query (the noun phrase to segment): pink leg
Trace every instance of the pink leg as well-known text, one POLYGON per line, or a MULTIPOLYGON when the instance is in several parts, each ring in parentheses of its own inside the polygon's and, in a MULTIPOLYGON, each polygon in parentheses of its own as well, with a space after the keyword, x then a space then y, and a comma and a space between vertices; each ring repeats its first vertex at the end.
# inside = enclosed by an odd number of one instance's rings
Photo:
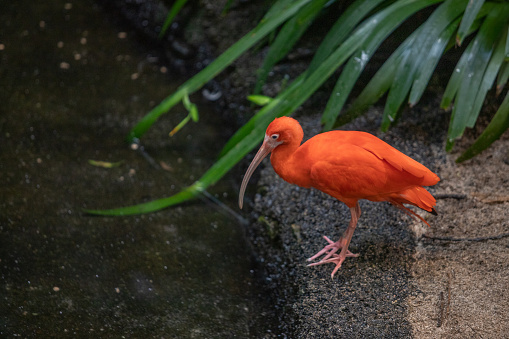
POLYGON ((309 266, 314 266, 329 263, 335 263, 336 265, 331 275, 332 279, 337 271, 338 271, 346 257, 357 257, 359 254, 354 254, 347 249, 349 245, 356 227, 359 218, 361 214, 360 205, 357 203, 354 207, 350 208, 351 215, 351 219, 348 227, 341 238, 335 243, 325 236, 324 237, 329 244, 316 254, 307 260, 310 261, 314 260, 322 255, 326 254, 324 258, 318 262, 307 265, 309 266), (335 253, 341 248, 339 255, 335 253))

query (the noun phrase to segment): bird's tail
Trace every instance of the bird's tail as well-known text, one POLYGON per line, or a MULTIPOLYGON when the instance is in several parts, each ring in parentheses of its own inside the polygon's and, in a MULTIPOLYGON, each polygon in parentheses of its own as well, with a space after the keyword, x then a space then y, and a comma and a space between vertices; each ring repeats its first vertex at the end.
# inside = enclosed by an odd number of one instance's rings
POLYGON ((388 201, 397 207, 401 209, 406 213, 413 217, 415 217, 422 221, 429 226, 429 224, 421 217, 414 212, 403 205, 404 204, 408 204, 413 205, 433 214, 438 215, 434 207, 436 205, 436 201, 434 197, 424 188, 420 186, 416 186, 392 195, 388 201))

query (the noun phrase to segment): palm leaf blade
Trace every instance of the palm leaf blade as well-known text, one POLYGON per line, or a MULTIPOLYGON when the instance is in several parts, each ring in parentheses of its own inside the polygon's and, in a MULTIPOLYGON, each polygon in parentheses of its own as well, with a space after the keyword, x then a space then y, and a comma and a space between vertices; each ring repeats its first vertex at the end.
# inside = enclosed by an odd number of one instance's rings
POLYGON ((502 66, 497 78, 497 87, 496 91, 498 96, 502 91, 509 78, 509 61, 506 61, 502 66))
POLYGON ((508 34, 507 37, 505 47, 505 58, 509 60, 509 27, 507 27, 508 34))
POLYGON ((504 100, 489 124, 486 128, 478 138, 456 161, 458 162, 462 162, 467 160, 482 152, 484 150, 501 136, 509 127, 509 93, 507 93, 504 100))
POLYGON ((477 0, 473 1, 469 1, 467 6, 465 10, 465 13, 461 21, 460 27, 459 27, 457 35, 457 45, 461 45, 469 30, 471 25, 472 25, 484 3, 484 0, 477 0))
POLYGON ((337 127, 347 123, 354 119, 363 113, 367 108, 373 104, 385 94, 392 84, 396 70, 398 69, 399 61, 403 53, 409 46, 413 38, 417 35, 418 31, 414 31, 391 55, 377 72, 348 109, 339 118, 333 127, 337 127))
POLYGON ((427 56, 414 80, 409 97, 409 103, 412 107, 419 101, 440 59, 443 54, 448 42, 451 38, 456 30, 460 21, 459 17, 449 25, 440 35, 431 47, 427 56))
POLYGON ((344 104, 355 82, 364 68, 371 56, 378 47, 387 37, 390 33, 411 15, 425 7, 436 3, 437 1, 425 1, 411 3, 397 2, 384 9, 368 20, 378 20, 377 30, 370 32, 369 36, 348 63, 340 77, 336 85, 322 117, 322 122, 325 124, 324 129, 329 129, 334 126, 340 111, 344 104))
POLYGON ((494 49, 494 52, 492 57, 488 64, 480 86, 476 96, 472 110, 473 114, 471 115, 467 124, 467 127, 473 127, 477 119, 479 113, 488 91, 492 87, 496 77, 504 60, 505 46, 505 42, 507 33, 505 30, 494 49))
POLYGON ((190 200, 199 195, 199 191, 191 186, 172 196, 160 199, 155 200, 145 203, 139 204, 132 206, 103 210, 85 209, 84 212, 90 214, 108 216, 124 216, 148 213, 157 211, 167 207, 173 206, 190 200))
MULTIPOLYGON (((463 8, 467 5, 467 0, 451 0, 445 2, 436 9, 434 11, 424 24, 419 27, 417 35, 411 40, 410 45, 401 58, 401 62, 390 90, 387 100, 382 121, 382 130, 387 130, 391 122, 395 120, 397 114, 400 110, 404 101, 409 95, 410 89, 416 81, 420 81, 419 76, 420 73, 427 75, 423 68, 429 62, 438 62, 429 57, 429 54, 435 44, 439 40, 442 33, 463 12, 463 8)), ((442 43, 445 44, 447 40, 442 43)))
POLYGON ((166 98, 157 106, 144 116, 136 126, 131 131, 128 137, 128 141, 132 142, 134 140, 141 137, 157 120, 161 115, 165 113, 175 105, 181 101, 184 95, 193 93, 213 78, 222 71, 248 49, 264 37, 282 23, 295 14, 301 6, 304 5, 311 0, 298 0, 294 1, 284 0, 280 0, 274 6, 279 10, 276 15, 273 7, 256 27, 239 40, 209 65, 178 88, 177 91, 166 98))
POLYGON ((171 24, 184 5, 186 4, 188 0, 176 0, 172 7, 171 7, 170 11, 167 16, 160 32, 158 38, 161 39, 164 35, 171 24))
POLYGON ((258 78, 255 85, 254 94, 259 94, 263 85, 267 78, 268 74, 275 64, 279 61, 286 55, 305 32, 309 26, 313 21, 327 0, 319 0, 317 1, 313 1, 304 6, 289 20, 285 23, 271 46, 262 66, 258 71, 258 78))
POLYGON ((353 3, 340 17, 329 31, 318 48, 308 68, 308 73, 312 73, 348 36, 352 31, 372 9, 379 5, 379 4, 386 0, 358 0, 353 3))
POLYGON ((465 72, 463 72, 451 118, 448 135, 449 142, 459 137, 463 134, 465 128, 473 125, 479 113, 479 109, 475 110, 475 101, 483 80, 484 75, 492 55, 494 44, 500 35, 502 27, 506 24, 509 4, 504 4, 499 8, 489 13, 473 41, 471 42, 472 48, 468 57, 469 61, 465 72))

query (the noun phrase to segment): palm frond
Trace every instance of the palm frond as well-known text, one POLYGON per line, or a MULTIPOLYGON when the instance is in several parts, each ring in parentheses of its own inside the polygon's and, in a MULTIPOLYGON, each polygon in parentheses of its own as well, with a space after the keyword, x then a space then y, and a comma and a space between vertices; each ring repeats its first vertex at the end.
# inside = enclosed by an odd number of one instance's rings
MULTIPOLYGON (((447 149, 451 149, 455 139, 460 138, 465 129, 474 126, 488 91, 496 84, 497 95, 501 94, 509 78, 509 1, 431 0, 357 0, 341 15, 321 42, 307 70, 295 79, 274 98, 255 96, 250 99, 260 101, 263 106, 252 118, 233 135, 224 147, 216 163, 195 183, 173 196, 134 206, 110 210, 88 210, 89 213, 109 215, 125 215, 151 212, 198 197, 210 186, 214 184, 261 141, 266 127, 275 117, 291 114, 341 68, 343 68, 321 118, 326 130, 348 122, 358 116, 387 93, 381 128, 385 131, 402 112, 406 100, 411 107, 418 104, 440 59, 448 49, 468 42, 451 75, 442 99, 441 108, 452 108, 448 137, 447 149), (347 110, 342 111, 347 99, 367 63, 385 39, 411 16, 426 8, 438 4, 428 18, 399 45, 377 72, 347 110)), ((186 121, 198 119, 198 113, 188 96, 195 92, 255 44, 281 26, 262 68, 256 90, 260 88, 271 68, 288 53, 327 4, 325 0, 280 0, 275 2, 258 25, 203 70, 183 84, 149 113, 134 127, 129 136, 131 142, 142 136, 159 117, 179 102, 183 102, 189 113, 186 121)), ((457 161, 464 161, 485 149, 509 127, 509 93, 488 126, 470 148, 459 157, 457 161)))

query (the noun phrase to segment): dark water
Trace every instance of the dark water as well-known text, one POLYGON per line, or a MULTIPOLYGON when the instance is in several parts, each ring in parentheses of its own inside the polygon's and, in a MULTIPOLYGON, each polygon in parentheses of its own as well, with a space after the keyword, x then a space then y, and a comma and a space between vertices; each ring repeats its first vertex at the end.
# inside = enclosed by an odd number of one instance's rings
MULTIPOLYGON (((118 218, 90 217, 82 213, 81 208, 110 208, 134 204, 168 196, 197 179, 212 163, 224 140, 218 140, 217 128, 205 122, 189 127, 170 139, 167 133, 186 115, 182 107, 161 119, 143 140, 144 153, 131 150, 124 140, 130 128, 183 80, 131 39, 133 34, 116 25, 89 0, 40 2, 24 1, 2 2, 0 14, 0 197, 0 337, 60 337, 68 335, 87 337, 236 337, 259 336, 270 326, 263 319, 267 306, 254 276, 252 259, 239 221, 217 204, 201 200, 148 215, 118 218), (122 163, 110 169, 89 165, 88 159, 122 163)), ((210 191, 232 208, 235 194, 225 180, 210 191)), ((207 115, 207 107, 202 104, 199 113, 207 115)))

